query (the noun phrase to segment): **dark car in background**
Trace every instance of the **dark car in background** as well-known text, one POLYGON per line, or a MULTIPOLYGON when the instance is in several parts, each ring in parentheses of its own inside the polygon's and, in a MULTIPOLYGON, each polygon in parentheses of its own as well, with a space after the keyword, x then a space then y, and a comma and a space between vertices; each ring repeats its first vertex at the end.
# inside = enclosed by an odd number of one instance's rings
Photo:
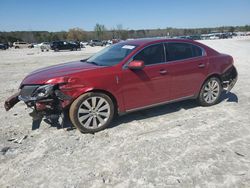
POLYGON ((69 43, 71 43, 77 46, 77 49, 81 49, 81 45, 80 42, 76 41, 69 41, 69 43))
POLYGON ((9 48, 9 46, 5 44, 1 43, 0 44, 0 48, 1 50, 5 50, 9 48))
POLYGON ((55 41, 51 43, 51 49, 55 51, 66 50, 72 50, 70 51, 81 49, 80 46, 81 45, 74 42, 62 41, 55 41))

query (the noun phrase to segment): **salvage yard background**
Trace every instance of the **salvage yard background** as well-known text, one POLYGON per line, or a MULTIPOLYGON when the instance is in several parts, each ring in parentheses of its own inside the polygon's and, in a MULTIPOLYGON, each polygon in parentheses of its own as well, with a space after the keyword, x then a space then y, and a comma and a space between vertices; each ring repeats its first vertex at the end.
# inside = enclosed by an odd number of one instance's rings
POLYGON ((16 91, 21 81, 29 72, 42 67, 75 60, 83 59, 100 50, 103 47, 88 47, 80 51, 70 52, 50 52, 42 53, 37 49, 25 49, 0 51, 0 106, 0 187, 39 187, 164 187, 196 187, 250 187, 250 53, 250 37, 243 38, 207 41, 200 41, 221 52, 233 55, 239 74, 239 79, 231 93, 223 95, 222 101, 217 105, 208 108, 198 106, 192 101, 186 101, 128 114, 117 119, 111 128, 95 134, 82 134, 76 130, 59 129, 50 126, 43 122, 39 130, 31 131, 31 119, 28 114, 29 110, 21 103, 7 113, 3 107, 5 99, 16 91))

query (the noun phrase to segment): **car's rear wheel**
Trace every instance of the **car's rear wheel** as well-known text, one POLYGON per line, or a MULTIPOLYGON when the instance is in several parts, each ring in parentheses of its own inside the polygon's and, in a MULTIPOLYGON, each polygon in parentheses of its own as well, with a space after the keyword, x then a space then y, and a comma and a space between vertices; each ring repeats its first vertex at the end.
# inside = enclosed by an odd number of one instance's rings
POLYGON ((93 133, 104 129, 109 125, 112 120, 114 116, 114 104, 110 97, 102 93, 97 93, 91 92, 82 95, 75 100, 72 104, 69 111, 70 120, 71 120, 74 126, 84 133, 93 133))
POLYGON ((216 77, 211 77, 204 83, 199 94, 198 101, 202 106, 211 106, 218 103, 221 95, 222 89, 222 87, 220 79, 216 77))

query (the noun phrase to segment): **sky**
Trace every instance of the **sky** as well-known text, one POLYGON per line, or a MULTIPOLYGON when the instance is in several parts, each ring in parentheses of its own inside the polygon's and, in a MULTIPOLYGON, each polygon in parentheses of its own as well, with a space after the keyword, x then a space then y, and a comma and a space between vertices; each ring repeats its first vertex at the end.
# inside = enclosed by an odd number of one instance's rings
POLYGON ((96 23, 104 24, 108 30, 121 24, 124 29, 154 29, 170 27, 181 28, 193 28, 208 27, 245 25, 250 23, 250 0, 0 0, 0 31, 66 31, 71 28, 79 27, 87 31, 93 30, 96 23))

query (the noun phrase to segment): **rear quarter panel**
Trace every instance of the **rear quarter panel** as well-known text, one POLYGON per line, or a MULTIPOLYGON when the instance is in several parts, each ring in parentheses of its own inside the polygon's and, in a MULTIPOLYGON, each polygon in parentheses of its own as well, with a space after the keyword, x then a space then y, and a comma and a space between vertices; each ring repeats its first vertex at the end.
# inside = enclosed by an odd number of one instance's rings
POLYGON ((232 66, 233 62, 233 58, 231 56, 224 54, 217 54, 219 55, 210 56, 209 59, 208 76, 208 77, 214 74, 216 74, 220 75, 224 73, 232 66))

